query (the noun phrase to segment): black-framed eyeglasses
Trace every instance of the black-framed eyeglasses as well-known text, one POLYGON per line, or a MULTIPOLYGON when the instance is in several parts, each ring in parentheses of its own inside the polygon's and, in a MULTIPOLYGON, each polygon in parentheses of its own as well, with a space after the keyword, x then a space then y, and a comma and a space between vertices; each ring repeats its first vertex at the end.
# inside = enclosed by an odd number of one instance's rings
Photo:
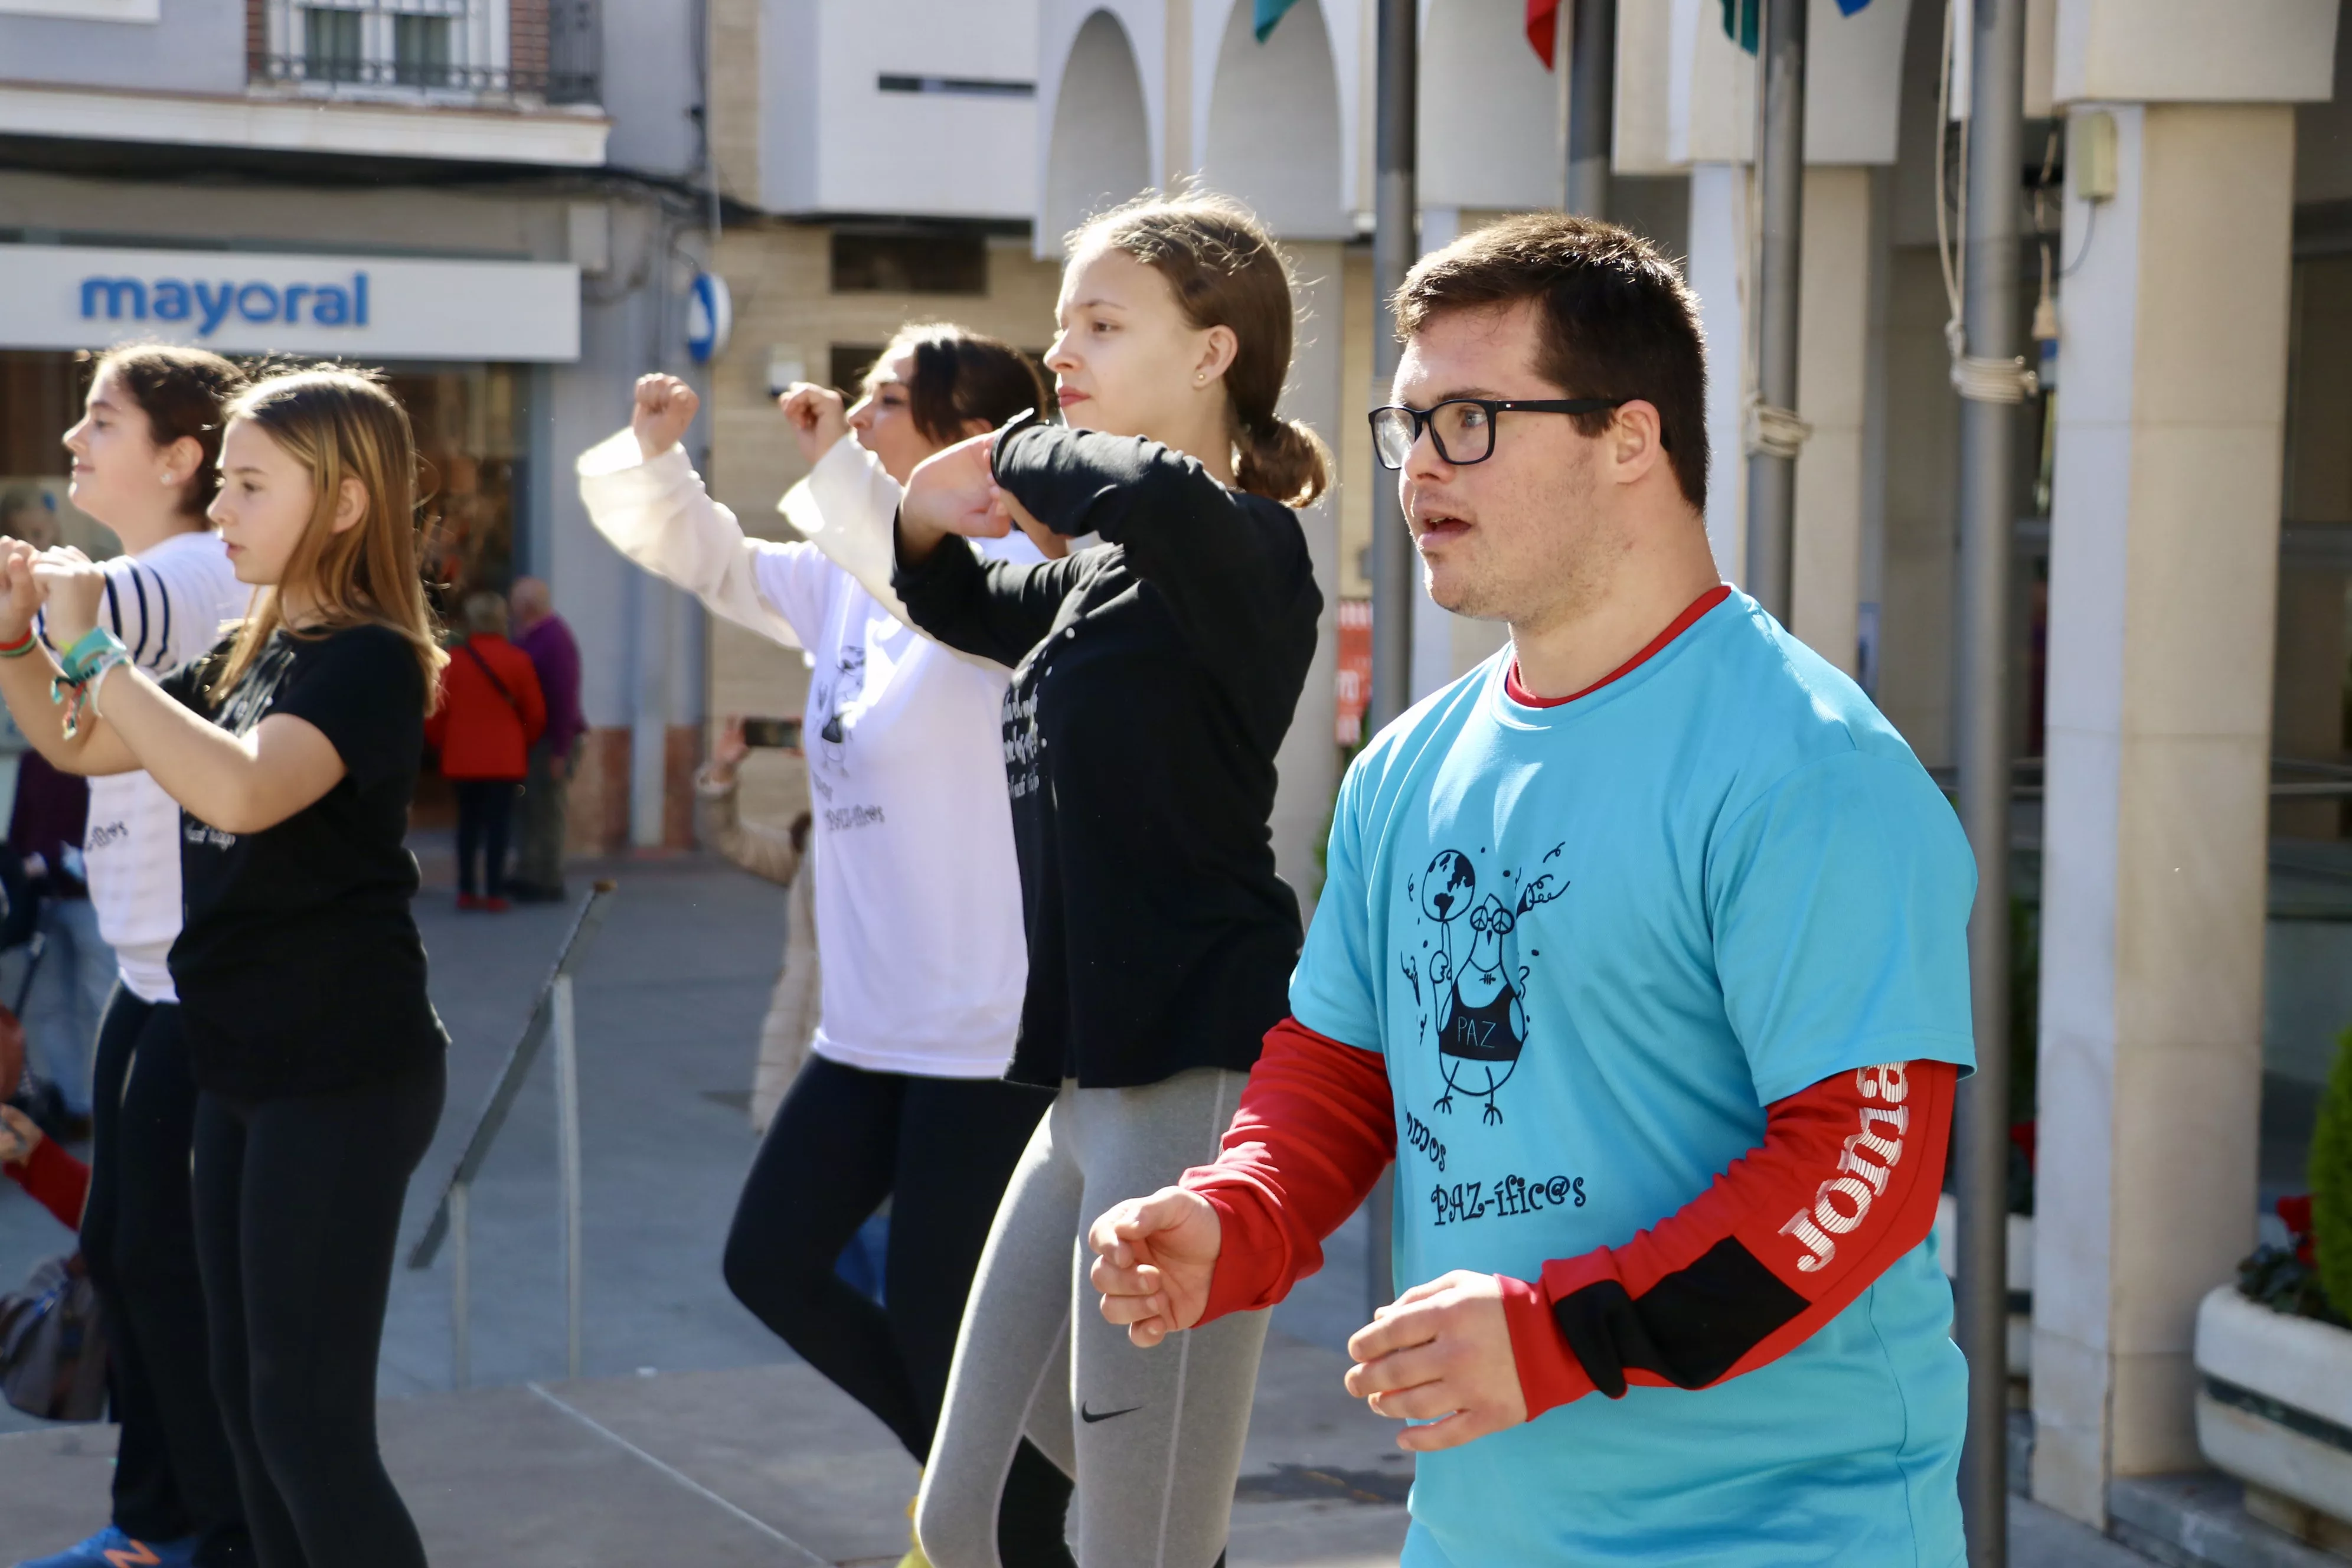
POLYGON ((1424 427, 1429 431, 1441 459, 1456 467, 1484 461, 1493 454, 1497 414, 1507 411, 1585 414, 1613 410, 1631 398, 1536 399, 1507 400, 1457 398, 1445 400, 1424 411, 1396 404, 1374 408, 1369 416, 1378 460, 1388 469, 1402 469, 1424 427))

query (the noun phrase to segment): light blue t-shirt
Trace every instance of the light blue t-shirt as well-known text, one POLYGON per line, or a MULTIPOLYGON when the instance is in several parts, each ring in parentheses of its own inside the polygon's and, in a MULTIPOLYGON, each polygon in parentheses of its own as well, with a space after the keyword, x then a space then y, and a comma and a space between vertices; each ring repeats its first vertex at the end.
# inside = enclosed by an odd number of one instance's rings
MULTIPOLYGON (((1767 1105, 1845 1069, 1923 1058, 1973 1066, 1965 936, 1975 865, 1955 814, 1903 741, 1854 685, 1736 591, 1633 671, 1563 706, 1531 707, 1507 695, 1508 650, 1408 712, 1370 743, 1341 784, 1322 897, 1291 989, 1295 1016, 1310 1030, 1384 1054, 1399 1128, 1394 1267, 1400 1289, 1460 1268, 1535 1279, 1544 1262, 1623 1243, 1691 1202, 1764 1137, 1767 1105)), ((1420 1458, 1405 1568, 1529 1568, 1557 1564, 1954 1564, 1964 1556, 1956 1485, 1968 1372, 1949 1336, 1951 1294, 1923 1246, 1801 1346, 1760 1368, 1701 1391, 1635 1386, 1620 1401, 1592 1394, 1518 1427, 1420 1458)))

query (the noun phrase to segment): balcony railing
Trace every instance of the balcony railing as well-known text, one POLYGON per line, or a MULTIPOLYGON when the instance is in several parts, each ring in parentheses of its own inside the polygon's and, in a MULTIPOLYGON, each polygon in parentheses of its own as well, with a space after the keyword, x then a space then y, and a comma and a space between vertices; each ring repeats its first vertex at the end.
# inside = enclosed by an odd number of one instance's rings
POLYGON ((598 102, 601 30, 597 0, 247 0, 249 79, 255 87, 310 96, 437 101, 530 99, 555 105, 598 102))

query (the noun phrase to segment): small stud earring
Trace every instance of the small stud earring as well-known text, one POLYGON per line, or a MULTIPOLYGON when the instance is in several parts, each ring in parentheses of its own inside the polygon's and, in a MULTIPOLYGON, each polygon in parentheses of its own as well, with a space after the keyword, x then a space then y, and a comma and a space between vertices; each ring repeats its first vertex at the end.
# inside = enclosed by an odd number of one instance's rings
POLYGON ((159 482, 163 485, 167 487, 173 483, 173 476, 167 472, 159 477, 159 482))

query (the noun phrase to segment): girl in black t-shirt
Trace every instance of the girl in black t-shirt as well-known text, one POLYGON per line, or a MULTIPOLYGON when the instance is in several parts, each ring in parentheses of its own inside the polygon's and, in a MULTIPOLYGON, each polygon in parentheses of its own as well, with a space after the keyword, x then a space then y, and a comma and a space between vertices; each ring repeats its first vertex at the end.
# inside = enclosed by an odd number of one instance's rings
POLYGON ((1313 502, 1328 481, 1322 443, 1275 410, 1290 363, 1294 307, 1285 261, 1254 216, 1222 197, 1145 201, 1105 215, 1073 235, 1058 304, 1060 335, 1047 356, 1069 428, 1026 422, 948 449, 914 470, 898 518, 897 589, 915 624, 949 646, 1013 667, 1002 726, 1028 936, 1028 983, 1011 1078, 1058 1090, 1001 1205, 971 1301, 918 1514, 920 1539, 940 1568, 993 1563, 992 1498, 1024 1426, 1040 1448, 1075 1461, 1080 1563, 1210 1563, 1223 1550, 1266 1315, 1238 1313, 1191 1333, 1181 1351, 1143 1352, 1102 1320, 1075 1255, 1087 1225, 1105 1209, 1213 1159, 1264 1034, 1282 1020, 1301 934, 1297 899, 1276 875, 1268 826, 1278 752, 1316 647, 1322 601, 1295 507, 1313 502), (1104 542, 1036 566, 985 562, 948 536, 1001 534, 1013 524, 1104 542))
POLYGON ((426 996, 425 954, 408 910, 417 871, 403 843, 425 716, 442 661, 417 574, 414 443, 405 413, 376 379, 326 366, 260 382, 230 404, 220 463, 224 484, 211 509, 240 579, 259 586, 249 618, 209 656, 157 683, 98 622, 104 580, 80 554, 9 544, 0 559, 0 693, 33 744, 61 769, 97 775, 144 768, 181 805, 184 925, 170 958, 200 1094, 194 1139, 194 1206, 217 1391, 262 1568, 422 1568, 422 1543, 377 1455, 374 1372, 406 1180, 430 1142, 443 1099, 446 1037, 426 996), (29 629, 36 609, 45 609, 49 652, 29 629))

